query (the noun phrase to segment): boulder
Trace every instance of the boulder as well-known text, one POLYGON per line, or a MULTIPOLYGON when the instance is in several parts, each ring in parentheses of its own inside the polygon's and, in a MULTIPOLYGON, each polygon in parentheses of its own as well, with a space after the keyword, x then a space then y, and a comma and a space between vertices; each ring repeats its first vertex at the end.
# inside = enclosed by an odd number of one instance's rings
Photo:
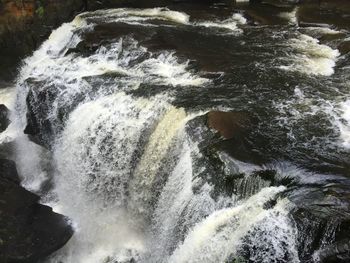
POLYGON ((9 262, 38 262, 63 246, 69 240, 73 233, 72 227, 67 224, 67 218, 59 214, 53 212, 51 208, 38 203, 39 197, 20 186, 15 164, 13 161, 0 159, 0 258, 0 262, 6 263, 9 262))
POLYGON ((27 125, 25 128, 24 133, 27 134, 30 140, 35 143, 46 148, 50 148, 50 142, 52 141, 55 134, 55 127, 60 125, 57 123, 52 123, 51 119, 48 117, 50 113, 50 107, 54 102, 58 94, 58 90, 55 86, 51 85, 46 85, 46 83, 33 80, 34 79, 29 79, 23 84, 27 86, 29 91, 26 100, 28 110, 26 115, 27 119, 27 125))
POLYGON ((9 111, 7 107, 5 105, 1 104, 0 105, 0 132, 2 132, 7 129, 7 128, 10 123, 9 116, 9 111))
POLYGON ((69 87, 61 85, 48 84, 44 81, 38 81, 29 77, 23 84, 25 89, 28 89, 27 99, 26 97, 27 111, 26 117, 27 119, 27 125, 24 130, 24 133, 28 135, 29 139, 33 142, 47 149, 50 149, 56 135, 62 131, 65 122, 70 112, 85 98, 83 93, 78 92, 76 93, 73 100, 71 101, 60 100, 60 94, 69 87), (56 115, 52 115, 52 105, 56 103, 57 105, 57 110, 55 111, 56 115))

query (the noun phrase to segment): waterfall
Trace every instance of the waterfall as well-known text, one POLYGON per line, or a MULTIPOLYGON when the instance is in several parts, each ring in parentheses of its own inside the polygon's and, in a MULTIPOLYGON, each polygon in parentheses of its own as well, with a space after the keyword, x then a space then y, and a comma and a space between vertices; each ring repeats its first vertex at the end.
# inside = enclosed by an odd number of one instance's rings
MULTIPOLYGON (((224 139, 206 125, 206 113, 212 109, 247 110, 254 101, 240 105, 245 98, 246 84, 233 93, 221 85, 229 76, 204 71, 185 55, 192 53, 178 43, 184 53, 180 54, 167 46, 156 51, 148 41, 153 35, 162 39, 173 30, 184 30, 186 34, 200 33, 208 39, 224 45, 232 41, 244 47, 251 36, 243 34, 247 20, 240 14, 231 14, 225 19, 196 19, 185 13, 164 8, 142 9, 125 8, 84 13, 54 31, 46 42, 30 57, 24 60, 17 83, 16 128, 21 131, 31 122, 37 124, 39 132, 33 135, 46 149, 34 144, 25 136, 17 140, 19 168, 27 188, 40 191, 42 184, 49 180, 50 188, 41 201, 51 205, 55 211, 68 216, 75 231, 73 238, 47 260, 53 263, 120 263, 141 262, 150 263, 239 262, 242 258, 254 262, 300 262, 298 250, 298 232, 291 214, 295 206, 287 196, 287 188, 273 181, 258 174, 271 168, 279 177, 290 176, 273 162, 265 166, 230 154, 230 150, 244 151, 246 141, 237 146, 236 138, 224 139), (124 34, 111 30, 108 41, 102 37, 108 25, 119 25, 128 32, 124 34), (211 107, 213 102, 221 103, 227 96, 237 96, 224 106, 211 107), (188 105, 181 98, 189 94, 194 97, 193 105, 188 105), (229 179, 230 192, 220 185, 224 177, 229 179), (229 149, 221 149, 219 143, 227 143, 229 149), (130 31, 130 27, 137 27, 137 34, 130 31), (164 33, 156 30, 165 27, 164 33), (221 75, 214 79, 209 76, 221 75)), ((306 35, 297 33, 280 45, 288 48, 289 56, 276 59, 284 64, 273 68, 283 71, 281 75, 298 72, 308 76, 329 76, 333 74, 339 52, 306 35)), ((270 105, 278 116, 276 127, 289 128, 287 136, 292 137, 292 126, 305 116, 319 111, 308 111, 309 101, 301 88, 296 87, 290 98, 273 101, 270 105)), ((347 125, 340 126, 344 147, 349 145, 347 125)), ((236 68, 236 64, 229 69, 236 70, 234 77, 240 83, 245 68, 236 68)), ((349 102, 342 104, 343 119, 349 123, 349 102)), ((294 24, 295 12, 283 14, 294 24)), ((254 53, 243 49, 244 60, 254 53)), ((209 52, 201 57, 209 60, 215 56, 209 52)), ((221 65, 232 61, 212 61, 221 65)), ((229 89, 237 84, 228 82, 229 89)), ((266 102, 264 96, 257 104, 266 102)), ((299 168, 291 165, 293 171, 299 168)))
MULTIPOLYGON (((126 206, 129 201, 129 195, 135 194, 129 186, 134 170, 143 153, 138 152, 141 146, 147 144, 147 134, 157 132, 157 124, 162 127, 162 117, 168 104, 165 96, 159 96, 151 100, 143 99, 136 100, 124 93, 117 93, 79 106, 71 115, 66 128, 55 150, 55 157, 59 173, 56 177, 56 189, 59 200, 56 209, 65 214, 69 215, 77 225, 76 236, 68 245, 68 254, 71 262, 86 262, 83 258, 91 258, 92 262, 98 262, 114 255, 118 254, 118 258, 129 250, 135 250, 139 253, 143 246, 143 236, 137 224, 138 218, 128 212, 126 206), (131 238, 125 240, 125 235, 131 238), (78 256, 80 251, 83 257, 78 256)), ((150 195, 144 193, 139 189, 138 194, 150 195)))
MULTIPOLYGON (((282 225, 276 227, 274 221, 281 221, 278 223, 288 224, 288 218, 278 219, 281 213, 285 213, 283 202, 279 204, 271 211, 263 209, 263 204, 283 189, 283 187, 276 188, 272 187, 270 188, 265 188, 242 204, 232 208, 227 208, 216 211, 204 220, 196 225, 188 234, 183 243, 178 247, 170 258, 168 262, 226 262, 232 255, 236 257, 236 251, 241 242, 241 239, 253 228, 255 224, 266 219, 271 222, 266 230, 275 235, 274 231, 281 231, 285 234, 283 238, 288 242, 291 255, 290 262, 299 262, 295 244, 295 233, 288 228, 282 225)), ((269 256, 266 262, 270 262, 283 260, 284 254, 279 254, 280 250, 276 249, 269 256)))
MULTIPOLYGON (((164 161, 167 154, 171 151, 171 147, 174 139, 177 134, 178 130, 184 127, 186 114, 183 109, 177 109, 171 105, 167 111, 159 122, 153 133, 152 133, 146 146, 143 154, 134 172, 133 179, 130 184, 129 192, 130 192, 130 205, 136 208, 133 209, 140 212, 144 211, 149 213, 150 208, 149 203, 153 193, 151 191, 158 172, 164 161)), ((171 167, 171 163, 167 163, 167 167, 171 167)))

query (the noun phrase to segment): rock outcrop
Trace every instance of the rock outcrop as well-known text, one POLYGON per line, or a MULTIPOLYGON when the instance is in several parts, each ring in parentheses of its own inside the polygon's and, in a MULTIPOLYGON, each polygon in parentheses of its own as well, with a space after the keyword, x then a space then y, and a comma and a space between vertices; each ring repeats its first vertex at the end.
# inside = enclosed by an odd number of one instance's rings
POLYGON ((0 158, 0 254, 0 262, 4 263, 11 262, 37 262, 41 260, 63 246, 69 240, 73 233, 72 227, 67 224, 67 218, 59 214, 53 212, 51 208, 38 203, 39 197, 20 186, 15 164, 14 162, 0 158))
POLYGON ((279 7, 283 7, 297 4, 301 2, 300 0, 264 0, 261 2, 266 3, 279 7))
POLYGON ((7 128, 10 123, 9 116, 9 111, 7 107, 5 105, 1 104, 0 105, 0 132, 3 132, 7 128))
POLYGON ((17 72, 16 69, 19 64, 20 60, 29 55, 34 50, 48 37, 52 30, 64 22, 71 20, 78 12, 83 11, 82 0, 72 0, 66 1, 52 0, 38 1, 32 0, 20 1, 2 0, 0 3, 0 56, 1 60, 0 71, 0 79, 11 80, 14 78, 17 72))
POLYGON ((244 131, 247 126, 249 126, 249 119, 247 114, 243 112, 228 112, 216 111, 212 111, 208 113, 208 126, 216 130, 226 139, 230 139, 240 134, 244 131))

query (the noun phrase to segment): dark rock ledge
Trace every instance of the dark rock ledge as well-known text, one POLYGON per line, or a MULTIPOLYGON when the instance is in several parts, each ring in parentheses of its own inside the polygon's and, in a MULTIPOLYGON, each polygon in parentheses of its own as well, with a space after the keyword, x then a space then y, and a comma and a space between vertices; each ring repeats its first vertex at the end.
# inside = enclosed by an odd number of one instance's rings
POLYGON ((0 132, 1 132, 5 131, 10 123, 9 114, 9 110, 4 104, 0 104, 0 132))
POLYGON ((60 248, 70 239, 73 234, 73 229, 67 222, 67 217, 53 212, 51 208, 38 203, 39 197, 20 186, 17 170, 14 162, 6 159, 0 159, 0 262, 4 263, 17 262, 38 262, 60 248))

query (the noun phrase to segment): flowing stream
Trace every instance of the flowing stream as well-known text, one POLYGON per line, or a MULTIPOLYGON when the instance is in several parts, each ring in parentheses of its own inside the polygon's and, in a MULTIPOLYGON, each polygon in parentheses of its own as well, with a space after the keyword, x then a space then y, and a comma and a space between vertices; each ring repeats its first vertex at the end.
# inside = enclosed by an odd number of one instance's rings
MULTIPOLYGON (((30 57, 24 60, 17 82, 16 114, 12 115, 14 129, 24 130, 31 118, 39 131, 35 134, 48 150, 31 143, 25 135, 16 140, 19 170, 26 187, 41 194, 43 203, 49 204, 55 211, 69 216, 76 233, 65 246, 49 258, 48 262, 80 263, 145 262, 155 263, 224 262, 318 262, 320 251, 336 241, 336 228, 341 226, 341 221, 331 222, 326 210, 316 223, 318 205, 325 203, 336 210, 346 206, 346 200, 322 196, 325 191, 337 192, 339 181, 346 185, 350 176, 350 58, 337 50, 334 41, 320 42, 320 37, 340 32, 326 28, 296 26, 295 12, 279 14, 288 23, 275 26, 253 25, 243 13, 216 14, 215 9, 199 12, 161 8, 143 9, 124 8, 84 13, 53 31, 48 40, 30 57), (252 130, 244 135, 244 145, 215 137, 215 131, 207 127, 202 119, 211 110, 245 112, 254 119, 252 130), (300 213, 301 209, 309 211, 310 215, 300 213)), ((350 35, 343 29, 339 42, 350 35)))

